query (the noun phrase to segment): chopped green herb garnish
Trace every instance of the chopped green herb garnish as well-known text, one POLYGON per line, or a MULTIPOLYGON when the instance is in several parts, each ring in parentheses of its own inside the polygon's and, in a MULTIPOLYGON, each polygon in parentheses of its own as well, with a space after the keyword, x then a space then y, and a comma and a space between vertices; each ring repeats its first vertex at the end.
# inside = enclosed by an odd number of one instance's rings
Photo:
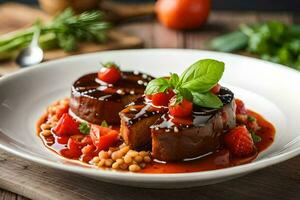
POLYGON ((101 124, 102 127, 109 127, 108 123, 104 120, 103 120, 101 124))
POLYGON ((256 118, 252 116, 248 115, 247 118, 248 121, 253 122, 257 119, 256 118))
POLYGON ((158 78, 151 81, 148 85, 145 91, 145 94, 151 94, 165 91, 169 88, 174 89, 177 99, 174 103, 177 104, 181 102, 184 99, 191 101, 195 104, 202 107, 211 108, 219 108, 223 106, 222 101, 214 94, 209 91, 218 83, 222 76, 224 71, 224 63, 216 60, 208 59, 198 61, 192 65, 187 69, 179 76, 178 74, 172 73, 169 79, 162 78, 158 78))
POLYGON ((83 134, 89 134, 90 130, 90 127, 88 123, 84 122, 82 122, 79 127, 80 132, 83 134))
POLYGON ((250 130, 251 136, 255 144, 256 143, 257 143, 261 141, 261 137, 257 135, 256 134, 254 131, 250 130))

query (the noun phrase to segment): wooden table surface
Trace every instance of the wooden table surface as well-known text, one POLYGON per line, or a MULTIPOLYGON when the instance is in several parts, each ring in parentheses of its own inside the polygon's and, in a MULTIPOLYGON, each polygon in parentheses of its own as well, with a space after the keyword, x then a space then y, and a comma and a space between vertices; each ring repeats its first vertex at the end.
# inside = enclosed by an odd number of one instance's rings
MULTIPOLYGON (((119 186, 103 183, 97 183, 97 188, 89 191, 90 195, 82 196, 82 199, 158 199, 173 199, 173 200, 186 198, 193 199, 269 199, 275 200, 276 199, 300 199, 300 156, 285 162, 259 171, 238 179, 218 184, 196 188, 181 190, 161 190, 141 189, 119 186), (91 193, 100 190, 105 190, 106 196, 102 197, 91 193), (116 189, 110 189, 111 187, 116 189)), ((198 30, 181 32, 166 29, 159 24, 151 17, 144 17, 137 20, 132 20, 117 26, 117 28, 128 33, 141 37, 144 41, 144 48, 181 48, 204 49, 206 43, 209 39, 228 31, 233 30, 241 23, 250 23, 265 20, 272 20, 277 19, 289 23, 300 23, 300 18, 299 14, 287 13, 243 12, 218 11, 212 13, 207 25, 198 30)), ((33 178, 36 174, 37 178, 42 173, 44 168, 33 163, 0 151, 0 165, 7 165, 8 170, 16 163, 24 162, 24 170, 30 170, 33 178)), ((27 199, 17 194, 4 190, 0 190, 0 199, 27 199)), ((20 194, 33 198, 42 199, 42 197, 32 196, 25 191, 20 194)), ((87 184, 91 185, 96 181, 90 181, 86 178, 82 178, 82 181, 91 182, 87 184)), ((55 176, 55 170, 50 169, 49 176, 55 176)), ((63 176, 71 179, 77 175, 65 175, 63 176)), ((24 183, 18 183, 15 187, 19 187, 24 183)), ((5 187, 6 190, 14 187, 5 187)), ((13 181, 9 184, 15 184, 13 181)))

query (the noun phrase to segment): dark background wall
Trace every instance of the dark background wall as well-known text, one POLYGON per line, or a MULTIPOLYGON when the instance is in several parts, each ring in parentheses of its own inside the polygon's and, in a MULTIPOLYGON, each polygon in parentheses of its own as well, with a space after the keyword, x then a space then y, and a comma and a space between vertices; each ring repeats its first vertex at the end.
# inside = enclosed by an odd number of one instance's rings
MULTIPOLYGON (((243 10, 272 10, 291 11, 300 12, 300 0, 212 0, 213 2, 213 8, 216 9, 243 10)), ((10 2, 15 1, 25 3, 36 4, 38 0, 0 0, 0 3, 6 2, 10 2)), ((154 0, 119 0, 117 1, 126 2, 146 2, 153 1, 154 3, 154 0)))

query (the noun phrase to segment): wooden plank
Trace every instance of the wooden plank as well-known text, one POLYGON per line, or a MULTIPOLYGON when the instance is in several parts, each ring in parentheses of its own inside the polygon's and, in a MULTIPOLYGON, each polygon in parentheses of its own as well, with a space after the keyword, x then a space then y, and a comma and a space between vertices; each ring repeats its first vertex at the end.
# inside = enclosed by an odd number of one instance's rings
POLYGON ((0 199, 3 200, 28 200, 28 198, 24 197, 14 193, 8 191, 2 190, 0 190, 0 199))
POLYGON ((16 63, 12 62, 0 62, 0 74, 4 75, 7 74, 14 72, 20 69, 20 68, 16 63))
POLYGON ((142 41, 140 38, 128 35, 118 31, 113 30, 108 32, 108 36, 109 38, 107 42, 103 44, 88 43, 80 44, 79 43, 78 50, 76 51, 71 53, 65 52, 59 49, 51 50, 45 52, 45 56, 44 57, 45 61, 61 58, 73 55, 75 55, 94 52, 101 51, 118 49, 135 48, 140 48, 142 45, 142 41))
POLYGON ((151 17, 147 17, 145 21, 143 23, 137 22, 132 22, 121 24, 119 25, 119 29, 129 34, 134 35, 140 38, 144 41, 144 47, 147 48, 184 48, 185 44, 184 33, 181 31, 179 31, 168 29, 157 22, 155 18, 151 17))
POLYGON ((128 22, 124 24, 120 24, 118 27, 118 31, 119 30, 126 33, 130 35, 133 35, 139 38, 143 41, 143 45, 145 48, 149 48, 153 47, 153 21, 151 17, 150 18, 146 18, 143 22, 136 21, 138 22, 132 21, 134 22, 128 22))
POLYGON ((274 0, 254 0, 250 1, 232 0, 221 1, 219 0, 213 0, 213 8, 215 9, 226 10, 224 9, 232 10, 236 10, 240 11, 245 10, 257 10, 265 12, 266 11, 284 11, 282 10, 290 11, 294 11, 296 12, 300 10, 300 4, 299 0, 274 0))
MULTIPOLYGON (((51 50, 45 52, 44 60, 50 60, 64 57, 79 54, 101 51, 108 50, 118 49, 133 48, 138 48, 142 47, 142 41, 140 38, 126 34, 116 30, 111 30, 108 34, 108 41, 103 44, 89 43, 85 42, 80 44, 78 50, 72 53, 67 53, 60 49, 51 50)), ((0 34, 6 33, 31 25, 38 18, 45 19, 43 20, 48 21, 52 18, 39 10, 19 4, 15 3, 8 3, 0 6, 0 34)), ((11 62, 4 62, 0 63, 0 66, 5 66, 0 68, 0 73, 4 74, 10 72, 12 72, 18 69, 18 67, 14 62, 10 61, 11 62)))
POLYGON ((194 188, 174 190, 147 189, 122 186, 100 182, 86 177, 41 166, 34 163, 11 155, 0 150, 0 187, 27 197, 33 199, 41 200, 64 199, 82 200, 89 199, 108 199, 106 200, 116 199, 129 200, 142 198, 144 200, 160 199, 169 200, 167 199, 178 200, 188 198, 191 200, 202 199, 228 199, 233 200, 242 198, 245 199, 257 199, 288 200, 300 198, 300 156, 275 166, 267 168, 240 178, 230 181, 213 185, 194 188))
POLYGON ((298 11, 297 13, 293 13, 292 15, 293 21, 293 23, 298 24, 300 24, 300 14, 298 11))
POLYGON ((206 25, 205 25, 197 30, 192 31, 188 31, 185 33, 186 43, 185 47, 195 49, 207 49, 207 43, 212 39, 217 36, 218 36, 227 32, 233 31, 237 29, 241 23, 252 23, 257 22, 257 17, 256 12, 246 12, 240 13, 242 12, 220 11, 214 11, 211 15, 206 25))
POLYGON ((286 23, 292 23, 293 19, 292 15, 290 13, 284 12, 269 12, 265 13, 258 13, 258 17, 259 21, 272 21, 276 20, 286 23))
MULTIPOLYGON (((50 50, 46 52, 45 53, 44 57, 44 61, 47 61, 60 58, 66 57, 68 56, 81 54, 94 52, 101 51, 119 49, 135 48, 139 48, 142 47, 142 41, 140 38, 128 35, 118 31, 113 31, 113 30, 108 33, 109 35, 109 40, 107 43, 103 44, 98 44, 86 43, 83 45, 79 45, 79 47, 78 51, 72 53, 68 53, 63 51, 59 49, 50 50)), ((0 74, 5 74, 13 72, 18 70, 19 66, 13 61, 10 61, 6 62, 0 62, 0 74)))
POLYGON ((13 31, 14 31, 22 27, 27 27, 34 23, 37 18, 39 18, 44 21, 48 21, 50 20, 49 16, 48 16, 39 10, 32 7, 25 6, 21 4, 15 3, 6 3, 1 5, 0 6, 0 34, 7 33, 13 31))
POLYGON ((184 48, 184 34, 180 31, 171 30, 163 26, 159 23, 153 23, 153 46, 151 47, 160 48, 184 48))
POLYGON ((102 1, 100 4, 100 8, 105 11, 107 11, 107 14, 109 19, 114 21, 118 21, 118 22, 141 16, 152 15, 154 14, 154 3, 142 3, 144 4, 138 3, 139 4, 131 3, 126 3, 118 2, 110 0, 105 0, 107 1, 102 1))

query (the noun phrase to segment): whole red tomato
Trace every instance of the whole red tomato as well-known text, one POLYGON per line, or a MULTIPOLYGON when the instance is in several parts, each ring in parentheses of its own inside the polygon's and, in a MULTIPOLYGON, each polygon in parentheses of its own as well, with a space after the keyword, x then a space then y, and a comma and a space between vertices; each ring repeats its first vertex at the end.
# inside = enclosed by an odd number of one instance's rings
POLYGON ((209 15, 211 6, 211 0, 158 0, 155 6, 155 8, 159 21, 167 27, 175 29, 191 29, 196 28, 205 23, 209 15))

